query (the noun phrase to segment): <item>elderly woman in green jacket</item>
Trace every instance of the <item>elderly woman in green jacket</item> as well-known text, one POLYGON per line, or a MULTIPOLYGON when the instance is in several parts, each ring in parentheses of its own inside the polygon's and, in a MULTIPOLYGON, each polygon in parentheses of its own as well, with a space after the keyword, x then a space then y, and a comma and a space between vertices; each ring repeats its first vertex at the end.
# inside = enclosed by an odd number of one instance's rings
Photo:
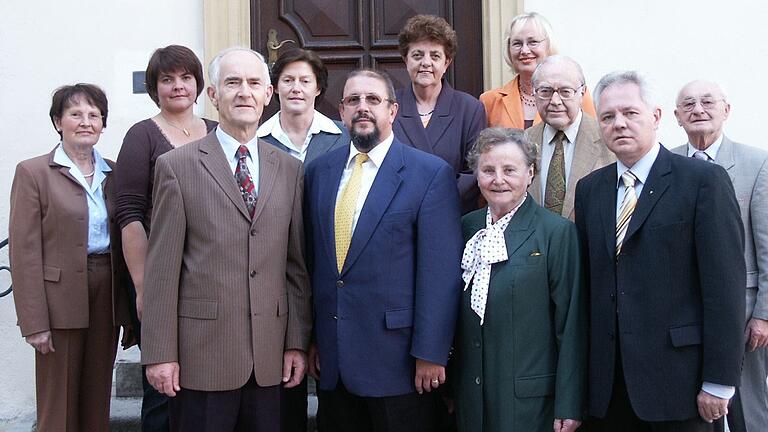
POLYGON ((469 432, 554 431, 558 432, 575 431, 582 422, 586 390, 586 360, 587 340, 586 301, 577 234, 573 223, 539 206, 526 191, 534 177, 537 149, 519 130, 491 128, 482 132, 469 156, 470 167, 476 172, 479 188, 489 207, 467 214, 463 219, 463 232, 466 243, 462 264, 465 286, 456 338, 456 390, 459 430, 469 432))

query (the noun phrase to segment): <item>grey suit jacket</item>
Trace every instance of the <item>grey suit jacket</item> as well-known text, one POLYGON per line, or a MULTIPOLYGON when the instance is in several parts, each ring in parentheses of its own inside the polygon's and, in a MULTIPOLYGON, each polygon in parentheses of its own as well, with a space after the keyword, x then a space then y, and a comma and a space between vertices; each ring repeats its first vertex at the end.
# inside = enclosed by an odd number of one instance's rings
MULTIPOLYGON (((721 146, 714 162, 725 168, 731 178, 739 205, 745 233, 745 258, 747 274, 747 318, 753 317, 766 320, 768 316, 768 152, 754 147, 734 142, 724 135, 721 146)), ((687 144, 673 149, 672 152, 687 156, 687 144)))
MULTIPOLYGON (((601 140, 597 122, 588 115, 583 115, 576 138, 572 163, 566 186, 566 192, 561 215, 573 221, 575 216, 574 209, 574 202, 576 185, 579 180, 593 171, 616 161, 615 155, 607 149, 601 140)), ((529 128, 525 132, 528 137, 539 149, 537 160, 537 165, 541 166, 541 149, 543 145, 543 134, 545 123, 543 122, 529 128)), ((539 203, 544 203, 540 179, 535 177, 527 192, 539 203)))
POLYGON ((300 161, 262 141, 258 142, 259 165, 259 196, 252 220, 214 131, 204 138, 162 155, 156 162, 154 189, 154 208, 145 273, 145 295, 142 329, 142 364, 178 361, 180 368, 180 385, 185 388, 206 391, 232 390, 243 386, 253 372, 259 386, 272 386, 281 383, 284 349, 307 349, 311 323, 310 288, 304 258, 304 237, 302 210, 303 170, 300 161))

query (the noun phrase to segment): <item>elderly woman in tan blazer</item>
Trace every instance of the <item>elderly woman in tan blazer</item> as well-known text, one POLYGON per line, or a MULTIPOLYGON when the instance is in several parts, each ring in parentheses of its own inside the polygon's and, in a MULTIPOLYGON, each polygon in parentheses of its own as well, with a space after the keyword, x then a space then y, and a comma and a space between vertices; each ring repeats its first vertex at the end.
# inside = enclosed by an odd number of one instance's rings
POLYGON ((102 90, 92 84, 77 84, 56 89, 49 115, 62 140, 50 153, 23 161, 17 165, 11 192, 10 231, 10 258, 13 270, 14 299, 21 333, 36 351, 37 431, 108 431, 112 371, 120 325, 128 324, 128 309, 122 283, 125 273, 118 232, 112 222, 111 173, 113 163, 104 159, 94 148, 107 122, 107 99, 102 90))

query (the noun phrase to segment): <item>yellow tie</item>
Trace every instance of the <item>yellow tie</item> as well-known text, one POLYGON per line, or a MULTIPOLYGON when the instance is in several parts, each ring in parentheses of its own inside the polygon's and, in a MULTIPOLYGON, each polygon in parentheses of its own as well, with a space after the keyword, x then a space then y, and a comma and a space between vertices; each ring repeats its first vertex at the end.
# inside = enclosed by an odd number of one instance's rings
POLYGON ((334 225, 335 235, 337 266, 340 274, 348 252, 352 236, 352 225, 361 184, 362 170, 362 164, 369 159, 367 154, 363 153, 358 153, 355 157, 355 164, 350 178, 336 204, 335 211, 335 221, 334 225))

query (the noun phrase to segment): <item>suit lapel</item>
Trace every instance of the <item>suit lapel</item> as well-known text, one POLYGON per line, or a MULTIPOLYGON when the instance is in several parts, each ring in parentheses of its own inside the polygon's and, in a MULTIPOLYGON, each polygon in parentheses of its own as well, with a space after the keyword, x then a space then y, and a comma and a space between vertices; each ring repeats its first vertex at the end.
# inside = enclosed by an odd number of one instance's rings
MULTIPOLYGON (((502 87, 500 93, 502 93, 502 102, 510 119, 519 119, 521 122, 521 126, 524 122, 524 114, 519 87, 519 75, 516 75, 515 78, 506 85, 502 87)), ((537 111, 534 121, 534 124, 538 124, 542 121, 537 111)))
POLYGON ((610 165, 602 177, 598 192, 598 199, 600 207, 599 211, 602 224, 603 232, 607 249, 610 256, 615 256, 616 252, 616 213, 617 191, 617 182, 618 180, 616 168, 616 163, 610 165))
MULTIPOLYGON (((543 140, 543 135, 544 123, 540 123, 530 128, 525 132, 529 139, 538 149, 537 162, 541 170, 542 157, 541 156, 544 145, 543 140)), ((527 192, 539 203, 543 203, 541 183, 541 177, 535 176, 527 192)))
POLYGON ((342 273, 346 272, 354 263, 372 236, 385 212, 400 186, 402 179, 398 172, 405 166, 403 158, 402 143, 395 140, 389 150, 376 176, 373 184, 367 196, 352 237, 351 242, 342 273))
POLYGON ((669 186, 670 179, 668 175, 671 171, 671 154, 666 149, 662 147, 651 169, 645 185, 638 200, 636 208, 632 216, 626 233, 624 242, 626 243, 632 236, 642 225, 660 198, 669 186))
POLYGON ((577 181, 595 169, 595 164, 598 158, 598 154, 597 149, 600 144, 600 140, 596 126, 593 121, 585 115, 582 115, 582 120, 575 140, 572 161, 566 188, 566 194, 564 200, 562 215, 567 218, 572 218, 574 210, 575 189, 577 181))
POLYGON ((444 142, 450 143, 454 140, 442 140, 442 138, 449 129, 455 117, 452 111, 453 101, 455 92, 448 83, 443 80, 442 89, 438 97, 433 114, 425 130, 427 136, 429 140, 429 145, 432 150, 431 153, 435 153, 435 149, 439 143, 444 142))
POLYGON ((349 155, 349 146, 347 146, 347 151, 338 151, 338 157, 332 157, 323 167, 319 169, 317 176, 318 187, 316 203, 321 203, 318 207, 318 213, 320 230, 322 237, 322 242, 326 248, 326 255, 331 260, 329 264, 336 270, 337 268, 336 260, 335 237, 335 210, 336 198, 340 182, 347 159, 349 155))
POLYGON ((82 188, 82 184, 70 173, 70 168, 62 165, 54 161, 55 153, 58 147, 63 144, 58 144, 49 154, 48 163, 50 167, 58 170, 61 175, 62 175, 82 188))
POLYGON ((276 155, 277 149, 266 142, 259 140, 257 144, 259 157, 259 185, 257 202, 254 211, 254 215, 251 223, 255 223, 267 203, 273 190, 275 181, 279 167, 279 160, 276 155))
POLYGON ((512 257, 515 253, 529 237, 533 234, 535 230, 532 225, 533 220, 535 213, 535 206, 529 196, 518 211, 513 217, 504 233, 507 250, 507 256, 512 257))
POLYGON ((719 164, 721 166, 726 169, 733 183, 735 179, 735 170, 733 169, 735 165, 735 158, 733 152, 734 149, 733 142, 724 135, 723 134, 722 142, 715 159, 715 163, 719 164))
POLYGON ((409 143, 414 147, 425 152, 432 153, 431 141, 428 136, 418 114, 415 97, 411 86, 407 86, 402 91, 398 101, 400 108, 397 119, 409 143))
POLYGON ((201 162, 214 180, 245 218, 246 217, 250 222, 251 218, 234 177, 226 156, 223 151, 219 142, 214 133, 209 133, 200 144, 199 149, 201 162))

